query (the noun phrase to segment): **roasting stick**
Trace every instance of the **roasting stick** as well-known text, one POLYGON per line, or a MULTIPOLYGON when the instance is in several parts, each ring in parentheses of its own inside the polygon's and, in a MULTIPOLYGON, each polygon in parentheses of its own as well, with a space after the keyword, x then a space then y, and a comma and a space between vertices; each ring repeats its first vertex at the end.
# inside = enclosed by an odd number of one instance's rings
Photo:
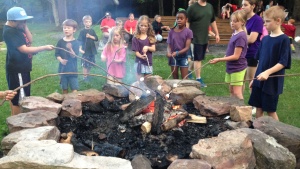
MULTIPOLYGON (((26 87, 31 84, 36 82, 37 81, 41 80, 45 78, 57 76, 64 75, 72 75, 70 74, 77 75, 84 75, 84 73, 70 72, 67 72, 65 73, 48 74, 35 79, 13 90, 13 91, 17 91, 21 89, 22 88, 26 87)), ((117 82, 123 85, 124 86, 129 86, 140 90, 148 93, 148 92, 141 88, 134 86, 129 85, 125 83, 121 82, 117 82)), ((113 80, 109 79, 105 76, 97 74, 87 74, 91 76, 101 77, 114 82, 116 82, 118 81, 113 80)), ((5 99, 5 98, 1 101, 0 106, 2 106, 6 100, 5 99)), ((128 90, 130 92, 135 95, 132 91, 128 90)))

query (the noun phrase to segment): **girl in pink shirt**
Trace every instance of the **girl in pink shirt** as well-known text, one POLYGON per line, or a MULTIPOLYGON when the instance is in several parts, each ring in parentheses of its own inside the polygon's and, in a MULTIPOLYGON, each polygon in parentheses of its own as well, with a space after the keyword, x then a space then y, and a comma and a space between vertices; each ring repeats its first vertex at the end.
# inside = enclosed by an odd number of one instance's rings
POLYGON ((101 57, 101 60, 106 62, 107 67, 108 79, 107 83, 112 84, 119 84, 118 81, 121 82, 125 75, 126 67, 125 68, 126 56, 126 50, 124 44, 124 38, 121 29, 118 27, 114 27, 109 34, 109 38, 107 43, 103 50, 101 57))

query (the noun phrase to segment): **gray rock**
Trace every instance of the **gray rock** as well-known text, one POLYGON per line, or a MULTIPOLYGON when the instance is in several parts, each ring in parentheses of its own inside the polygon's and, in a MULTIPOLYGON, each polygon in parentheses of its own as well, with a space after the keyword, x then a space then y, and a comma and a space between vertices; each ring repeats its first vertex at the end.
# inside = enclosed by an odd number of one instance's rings
POLYGON ((56 103, 45 98, 37 96, 28 96, 30 97, 25 97, 24 99, 20 101, 21 112, 25 113, 26 112, 30 112, 36 110, 44 110, 54 112, 57 114, 59 114, 61 109, 61 104, 56 103))
POLYGON ((47 96, 46 98, 53 101, 57 103, 62 103, 63 99, 64 99, 64 95, 63 95, 59 93, 55 92, 56 93, 53 93, 47 96))
POLYGON ((278 143, 287 148, 295 155, 297 162, 297 167, 300 167, 300 128, 295 127, 278 121, 268 116, 264 116, 255 120, 253 123, 254 128, 259 130, 273 137, 277 140, 278 143))
POLYGON ((104 98, 105 100, 105 93, 103 92, 101 92, 95 89, 87 89, 89 90, 80 91, 72 93, 65 94, 64 97, 65 97, 64 100, 73 99, 77 99, 81 101, 83 103, 88 103, 86 102, 93 103, 100 103, 104 98))
POLYGON ((230 114, 231 120, 238 122, 241 121, 251 121, 252 119, 252 106, 233 106, 235 105, 231 106, 230 110, 230 114))
POLYGON ((110 95, 117 97, 128 97, 129 95, 129 93, 128 88, 127 90, 124 86, 120 85, 106 84, 105 84, 102 89, 103 92, 110 95))
POLYGON ((200 95, 202 95, 206 94, 197 88, 193 86, 182 86, 173 89, 170 95, 170 99, 172 100, 174 104, 178 104, 180 105, 193 102, 194 98, 200 95))
POLYGON ((81 101, 77 99, 65 99, 62 103, 62 109, 60 115, 60 116, 73 117, 80 117, 82 114, 82 110, 81 101))
POLYGON ((239 131, 233 130, 231 131, 226 131, 219 134, 218 137, 203 139, 199 140, 198 144, 192 146, 192 152, 190 153, 190 157, 196 159, 201 159, 206 161, 211 164, 213 168, 218 169, 230 168, 234 169, 238 169, 242 168, 247 169, 253 169, 255 166, 255 159, 252 145, 251 141, 246 133, 239 131))
POLYGON ((254 129, 249 129, 243 128, 245 129, 237 129, 240 131, 247 133, 250 137, 251 140, 253 144, 255 157, 256 157, 256 169, 263 169, 267 168, 274 169, 294 169, 296 166, 296 159, 293 153, 291 153, 288 149, 277 143, 277 141, 272 137, 258 130, 254 129))
POLYGON ((203 160, 195 159, 187 160, 189 159, 178 159, 171 163, 171 165, 167 168, 170 169, 210 169, 212 168, 210 164, 207 162, 203 160))
POLYGON ((240 122, 235 122, 228 120, 225 122, 225 124, 229 129, 233 130, 234 129, 245 128, 249 128, 249 124, 246 124, 248 123, 244 121, 240 122))
POLYGON ((138 155, 136 155, 131 162, 132 168, 135 169, 152 169, 150 160, 146 157, 140 154, 138 155))
POLYGON ((31 129, 26 129, 11 133, 2 139, 1 144, 2 149, 4 154, 6 155, 11 149, 14 145, 21 141, 27 141, 46 140, 53 140, 58 141, 60 137, 60 132, 57 127, 53 126, 42 126, 44 127, 39 127, 31 129))
POLYGON ((23 129, 38 128, 36 127, 47 126, 56 126, 56 120, 58 116, 55 112, 53 112, 42 110, 36 110, 31 112, 25 113, 21 113, 17 115, 11 116, 6 119, 6 122, 8 126, 8 128, 11 134, 12 133, 23 129))
POLYGON ((22 141, 15 145, 12 149, 8 154, 8 155, 0 159, 0 169, 15 168, 20 168, 41 169, 39 168, 48 169, 84 169, 88 168, 103 169, 132 169, 130 161, 118 158, 112 157, 89 156, 84 156, 74 153, 72 145, 68 144, 57 143, 56 141, 50 140, 44 140, 40 141, 22 141))
POLYGON ((230 113, 230 109, 232 105, 243 106, 245 105, 244 102, 238 99, 230 97, 213 97, 201 95, 200 95, 195 98, 194 98, 193 102, 195 106, 195 108, 199 110, 200 114, 204 116, 210 116, 208 117, 214 116, 218 116, 230 113))
POLYGON ((179 87, 193 87, 191 86, 198 88, 196 89, 200 89, 201 85, 198 81, 194 80, 190 80, 186 79, 182 80, 176 79, 168 79, 170 80, 165 80, 166 84, 172 87, 174 87, 174 83, 175 84, 179 87))

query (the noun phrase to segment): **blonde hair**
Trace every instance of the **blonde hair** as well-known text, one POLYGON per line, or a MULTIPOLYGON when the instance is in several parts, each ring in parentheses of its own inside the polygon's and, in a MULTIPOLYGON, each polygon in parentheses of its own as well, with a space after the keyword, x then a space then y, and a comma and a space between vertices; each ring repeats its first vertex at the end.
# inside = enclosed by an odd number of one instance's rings
POLYGON ((247 16, 244 10, 239 10, 235 11, 235 12, 231 14, 231 20, 233 16, 234 17, 235 17, 236 20, 243 23, 242 28, 246 33, 247 34, 246 24, 247 20, 247 16))
POLYGON ((275 20, 279 18, 280 20, 281 18, 281 23, 283 23, 285 19, 286 15, 284 11, 281 7, 277 6, 273 6, 271 7, 267 10, 264 13, 264 17, 266 17, 270 19, 274 19, 275 20))
POLYGON ((119 26, 121 26, 119 25, 123 26, 123 21, 121 19, 117 19, 116 21, 116 25, 119 26))
POLYGON ((150 24, 150 19, 147 15, 143 15, 141 16, 140 16, 137 23, 137 27, 135 28, 137 28, 135 33, 134 36, 135 37, 138 39, 140 38, 141 32, 139 27, 142 21, 147 21, 148 28, 147 33, 146 33, 150 42, 151 43, 155 43, 156 41, 155 35, 151 22, 150 24))
POLYGON ((89 15, 85 15, 84 17, 83 15, 82 21, 88 20, 92 20, 92 17, 89 15))
POLYGON ((116 32, 117 33, 120 35, 120 38, 121 36, 119 44, 116 44, 119 45, 121 48, 124 44, 124 37, 122 31, 123 30, 119 27, 115 26, 116 27, 113 27, 109 33, 109 36, 107 44, 106 43, 108 51, 112 52, 113 46, 114 45, 117 45, 115 44, 113 42, 113 38, 116 32))

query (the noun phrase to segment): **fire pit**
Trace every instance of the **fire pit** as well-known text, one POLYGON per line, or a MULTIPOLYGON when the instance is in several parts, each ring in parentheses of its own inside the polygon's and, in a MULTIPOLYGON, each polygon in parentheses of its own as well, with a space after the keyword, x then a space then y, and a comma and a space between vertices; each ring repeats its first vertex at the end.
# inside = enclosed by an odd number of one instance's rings
MULTIPOLYGON (((178 158, 189 158, 189 154, 191 151, 192 145, 196 144, 201 139, 216 136, 221 132, 227 130, 224 124, 225 121, 223 116, 218 117, 208 118, 206 124, 190 123, 184 122, 182 127, 176 127, 166 131, 146 133, 142 132, 140 124, 133 124, 129 122, 125 122, 119 119, 124 119, 123 111, 118 108, 122 105, 129 103, 129 99, 125 98, 118 98, 113 102, 109 102, 108 100, 104 100, 96 106, 91 107, 91 105, 85 104, 83 106, 84 111, 82 116, 76 118, 64 117, 59 117, 60 122, 58 127, 62 133, 74 132, 71 141, 74 146, 74 151, 80 154, 84 154, 121 157, 129 160, 133 159, 135 155, 142 154, 146 156, 151 162, 153 168, 167 168, 172 161, 178 158)), ((182 105, 180 105, 182 110, 192 114, 199 115, 199 111, 195 109, 193 103, 182 105)))

